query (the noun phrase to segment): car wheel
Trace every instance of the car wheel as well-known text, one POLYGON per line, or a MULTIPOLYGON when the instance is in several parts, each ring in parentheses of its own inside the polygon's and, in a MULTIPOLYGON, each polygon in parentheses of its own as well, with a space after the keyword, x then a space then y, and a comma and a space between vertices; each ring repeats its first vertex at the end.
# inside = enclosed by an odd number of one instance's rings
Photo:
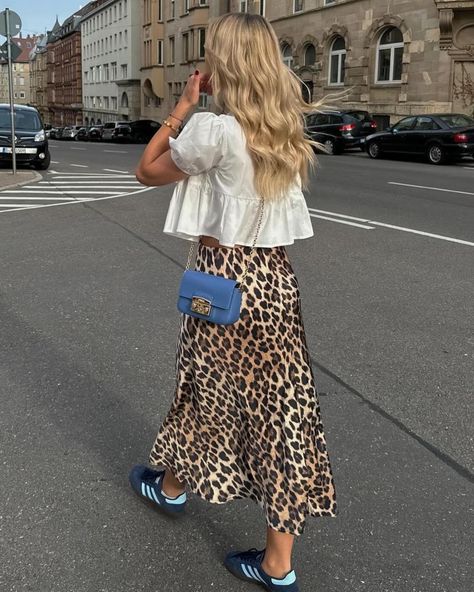
POLYGON ((367 151, 370 157, 374 159, 377 159, 381 157, 381 152, 380 145, 378 142, 374 141, 370 142, 367 148, 367 151))
POLYGON ((46 155, 45 159, 39 161, 33 165, 36 170, 46 170, 49 168, 51 161, 51 156, 49 152, 46 155))
POLYGON ((429 146, 427 152, 427 156, 429 163, 437 165, 443 164, 447 161, 447 156, 445 151, 442 146, 438 144, 434 144, 429 146))
POLYGON ((335 144, 335 143, 332 139, 328 139, 324 141, 323 145, 325 148, 326 153, 330 155, 334 155, 336 151, 335 144))

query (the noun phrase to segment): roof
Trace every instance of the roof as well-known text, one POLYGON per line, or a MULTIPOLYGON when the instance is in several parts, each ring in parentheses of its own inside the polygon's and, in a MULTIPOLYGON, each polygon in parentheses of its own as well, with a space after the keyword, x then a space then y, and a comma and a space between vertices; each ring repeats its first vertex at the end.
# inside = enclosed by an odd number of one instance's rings
MULTIPOLYGON (((37 111, 38 110, 34 107, 29 105, 25 105, 15 104, 14 107, 15 110, 37 111)), ((9 111, 10 109, 10 104, 8 103, 0 103, 0 109, 5 109, 6 107, 9 111)))
MULTIPOLYGON (((30 54, 34 48, 38 39, 38 36, 28 36, 26 37, 12 37, 12 42, 16 44, 22 51, 18 58, 14 60, 14 63, 28 63, 30 59, 30 54)), ((0 61, 0 63, 4 63, 7 61, 4 59, 0 61)))

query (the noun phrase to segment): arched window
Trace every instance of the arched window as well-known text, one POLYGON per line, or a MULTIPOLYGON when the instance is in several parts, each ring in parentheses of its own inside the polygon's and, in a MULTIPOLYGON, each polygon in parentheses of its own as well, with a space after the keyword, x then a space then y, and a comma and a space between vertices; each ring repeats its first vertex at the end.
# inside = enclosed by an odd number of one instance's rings
POLYGON ((305 49, 304 56, 304 65, 307 66, 313 66, 316 60, 316 53, 315 46, 312 44, 308 44, 305 49))
POLYGON ((97 121, 97 125, 101 125, 102 123, 101 118, 98 118, 97 121))
POLYGON ((128 100, 128 96, 126 92, 123 92, 121 99, 121 107, 124 108, 128 108, 129 104, 128 100))
POLYGON ((345 71, 346 51, 345 40, 339 36, 334 39, 330 49, 329 72, 329 85, 342 85, 345 81, 345 71))
POLYGON ((376 78, 376 82, 400 82, 402 75, 402 69, 404 45, 403 36, 400 30, 395 27, 390 27, 383 32, 380 36, 377 51, 376 78))
POLYGON ((282 47, 283 62, 290 68, 292 67, 293 58, 292 53, 292 51, 290 45, 286 44, 282 47))

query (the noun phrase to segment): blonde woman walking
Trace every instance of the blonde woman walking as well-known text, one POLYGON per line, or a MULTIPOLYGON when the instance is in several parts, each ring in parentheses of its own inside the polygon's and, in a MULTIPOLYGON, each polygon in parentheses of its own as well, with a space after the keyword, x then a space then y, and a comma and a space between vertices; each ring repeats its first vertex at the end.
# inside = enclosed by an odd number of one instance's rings
POLYGON ((299 287, 285 247, 314 235, 302 188, 308 185, 308 169, 315 161, 312 143, 305 137, 303 114, 319 106, 303 101, 299 79, 283 64, 277 38, 267 19, 258 15, 230 13, 211 20, 205 44, 207 72, 191 74, 181 98, 145 150, 137 169, 137 178, 146 185, 160 186, 176 182, 163 232, 188 240, 196 249, 194 268, 200 279, 237 279, 242 298, 237 320, 220 322, 211 316, 225 313, 211 308, 227 305, 193 296, 191 308, 182 314, 176 356, 176 389, 173 403, 159 430, 149 457, 149 466, 137 465, 130 472, 130 483, 137 494, 168 514, 180 516, 186 504, 186 489, 217 505, 238 498, 251 498, 262 508, 266 523, 266 549, 229 552, 223 564, 237 577, 260 584, 270 591, 297 592, 299 588, 291 560, 294 538, 303 533, 307 516, 336 516, 335 490, 301 313, 299 287), (199 100, 202 89, 212 94, 220 114, 197 112, 182 125, 199 100))

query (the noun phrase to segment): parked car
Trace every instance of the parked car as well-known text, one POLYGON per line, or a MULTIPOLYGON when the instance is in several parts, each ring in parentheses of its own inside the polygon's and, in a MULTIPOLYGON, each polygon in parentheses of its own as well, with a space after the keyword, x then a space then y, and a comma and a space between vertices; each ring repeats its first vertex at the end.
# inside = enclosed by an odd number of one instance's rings
POLYGON ((404 154, 416 156, 424 156, 430 163, 439 165, 449 161, 458 161, 465 157, 474 157, 474 118, 461 114, 429 114, 406 117, 393 126, 382 132, 370 135, 366 139, 366 150, 371 158, 379 158, 385 154, 404 154))
POLYGON ((138 120, 130 122, 131 133, 132 141, 136 143, 148 143, 162 125, 160 123, 153 120, 138 120))
MULTIPOLYGON (((49 166, 51 159, 47 140, 40 114, 35 107, 19 105, 14 105, 16 146, 15 150, 17 162, 30 164, 37 169, 46 170, 49 166)), ((12 134, 10 108, 10 104, 0 104, 0 161, 10 163, 12 162, 12 134)))
POLYGON ((125 121, 116 121, 112 122, 108 122, 104 124, 102 134, 102 141, 112 141, 122 139, 128 135, 130 137, 130 131, 129 122, 125 121), (121 128, 117 133, 116 132, 116 128, 121 128))
POLYGON ((307 133, 313 140, 322 143, 329 154, 339 154, 348 148, 361 147, 363 142, 367 136, 375 131, 377 126, 371 115, 367 111, 355 110, 326 110, 316 113, 311 113, 306 116, 305 127, 307 133))
POLYGON ((60 139, 65 140, 75 140, 79 130, 82 126, 80 125, 76 125, 72 126, 68 126, 63 129, 62 132, 60 139))
POLYGON ((50 131, 50 136, 48 136, 52 139, 59 139, 61 136, 63 128, 61 127, 52 127, 50 131))
POLYGON ((103 125, 94 125, 89 128, 89 129, 87 133, 87 140, 90 141, 100 141, 102 138, 103 125))
POLYGON ((87 141, 88 139, 89 126, 82 126, 78 131, 75 139, 78 141, 87 141))

